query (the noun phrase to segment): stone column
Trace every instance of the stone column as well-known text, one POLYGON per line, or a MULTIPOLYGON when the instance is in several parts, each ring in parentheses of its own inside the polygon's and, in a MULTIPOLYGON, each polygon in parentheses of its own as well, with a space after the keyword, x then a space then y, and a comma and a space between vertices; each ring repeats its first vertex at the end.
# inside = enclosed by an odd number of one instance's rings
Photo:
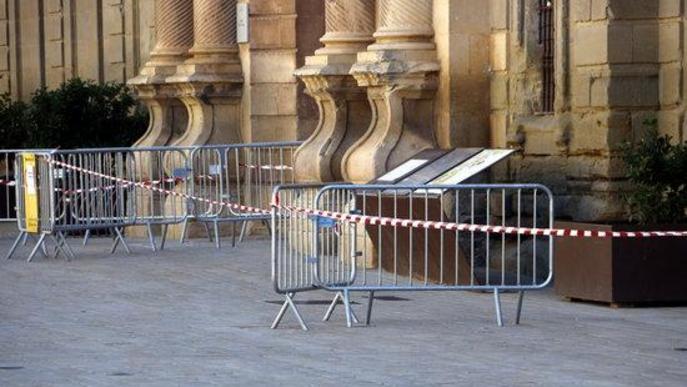
POLYGON ((325 11, 326 33, 321 39, 324 47, 316 51, 314 56, 307 57, 305 66, 297 70, 295 74, 304 82, 308 93, 317 103, 320 115, 318 125, 313 133, 298 150, 295 155, 295 167, 296 179, 301 182, 322 182, 342 180, 343 176, 341 166, 343 156, 348 149, 368 128, 371 116, 366 90, 358 86, 355 80, 349 73, 352 66, 356 61, 357 53, 365 50, 373 40, 375 8, 373 0, 325 0, 325 11))
POLYGON ((345 153, 343 161, 343 176, 345 180, 360 183, 367 182, 393 168, 421 150, 436 147, 433 107, 438 81, 439 66, 433 41, 432 12, 433 0, 377 0, 377 29, 374 35, 375 43, 358 55, 356 64, 350 70, 360 86, 366 87, 372 109, 373 119, 369 130, 345 153))
POLYGON ((215 143, 241 143, 240 128, 240 107, 243 78, 240 63, 236 38, 236 0, 193 0, 194 22, 194 44, 189 53, 193 56, 177 67, 177 72, 169 81, 176 84, 189 115, 189 122, 185 134, 174 143, 179 146, 215 143))
POLYGON ((156 43, 149 60, 142 69, 139 75, 128 82, 135 90, 138 96, 149 109, 150 121, 148 129, 142 138, 138 140, 135 146, 151 146, 168 145, 174 138, 175 128, 184 128, 187 123, 186 110, 177 97, 177 89, 167 83, 167 78, 176 73, 176 67, 188 57, 188 52, 193 44, 193 12, 192 3, 187 0, 155 0, 155 23, 156 43))

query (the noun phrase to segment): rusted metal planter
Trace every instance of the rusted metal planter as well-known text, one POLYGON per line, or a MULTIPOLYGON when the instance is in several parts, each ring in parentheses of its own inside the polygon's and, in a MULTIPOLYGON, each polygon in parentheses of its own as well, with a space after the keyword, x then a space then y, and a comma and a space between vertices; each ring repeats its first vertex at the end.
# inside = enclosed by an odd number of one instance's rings
MULTIPOLYGON (((554 277, 556 294, 571 299, 601 302, 619 305, 627 304, 687 302, 687 238, 668 237, 662 238, 619 239, 569 238, 561 238, 556 240, 554 277)), ((570 222, 557 222, 557 228, 566 228, 611 231, 638 231, 640 227, 632 225, 605 225, 570 222)), ((687 230, 687 225, 650 227, 654 230, 687 230)))

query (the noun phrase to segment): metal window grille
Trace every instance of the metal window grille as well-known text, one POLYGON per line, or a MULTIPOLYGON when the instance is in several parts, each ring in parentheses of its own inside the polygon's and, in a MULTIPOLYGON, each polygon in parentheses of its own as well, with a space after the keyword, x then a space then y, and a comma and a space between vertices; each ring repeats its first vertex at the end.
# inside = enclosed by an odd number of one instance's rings
POLYGON ((539 4, 539 43, 542 47, 541 67, 542 73, 542 84, 540 113, 550 113, 554 111, 555 90, 554 65, 554 52, 555 48, 554 31, 554 14, 553 0, 538 0, 539 4))

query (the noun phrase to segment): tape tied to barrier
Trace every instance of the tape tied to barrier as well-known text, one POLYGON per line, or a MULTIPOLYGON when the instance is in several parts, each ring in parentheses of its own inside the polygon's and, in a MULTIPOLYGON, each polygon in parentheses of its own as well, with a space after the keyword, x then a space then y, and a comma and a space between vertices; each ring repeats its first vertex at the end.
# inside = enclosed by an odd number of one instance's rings
MULTIPOLYGON (((320 228, 333 228, 332 222, 343 222, 395 227, 429 229, 459 232, 477 232, 484 233, 527 236, 597 238, 642 238, 687 237, 687 231, 680 230, 672 231, 608 231, 544 228, 512 227, 447 222, 424 220, 405 219, 366 215, 355 213, 343 213, 306 208, 280 205, 278 194, 272 203, 272 207, 300 213, 313 217, 320 228), (327 222, 321 219, 330 219, 327 222)), ((222 207, 227 207, 244 212, 264 214, 271 214, 269 210, 230 202, 213 200, 173 191, 140 182, 135 182, 89 170, 55 160, 49 160, 52 164, 113 181, 119 184, 124 184, 136 186, 150 190, 222 207)))

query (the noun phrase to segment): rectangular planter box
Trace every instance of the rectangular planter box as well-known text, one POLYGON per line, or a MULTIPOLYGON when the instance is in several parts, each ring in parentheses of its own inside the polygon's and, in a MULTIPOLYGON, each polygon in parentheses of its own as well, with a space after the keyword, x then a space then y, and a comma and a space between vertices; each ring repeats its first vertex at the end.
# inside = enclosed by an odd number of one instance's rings
MULTIPOLYGON (((574 299, 623 304, 657 303, 664 302, 687 302, 687 238, 676 237, 623 239, 607 238, 557 238, 555 247, 554 274, 555 290, 558 295, 574 299)), ((633 225, 605 225, 570 222, 556 222, 557 228, 611 231, 637 231, 643 228, 633 225)), ((685 225, 673 226, 650 227, 656 231, 687 229, 685 225)))
MULTIPOLYGON (((668 237, 663 238, 612 239, 608 238, 556 238, 554 269, 554 278, 556 294, 573 299, 623 304, 657 303, 664 302, 687 302, 687 238, 668 237)), ((605 225, 570 222, 556 222, 557 228, 611 231, 637 231, 643 228, 633 225, 605 225)), ((684 230, 687 226, 654 227, 651 231, 684 230)))

